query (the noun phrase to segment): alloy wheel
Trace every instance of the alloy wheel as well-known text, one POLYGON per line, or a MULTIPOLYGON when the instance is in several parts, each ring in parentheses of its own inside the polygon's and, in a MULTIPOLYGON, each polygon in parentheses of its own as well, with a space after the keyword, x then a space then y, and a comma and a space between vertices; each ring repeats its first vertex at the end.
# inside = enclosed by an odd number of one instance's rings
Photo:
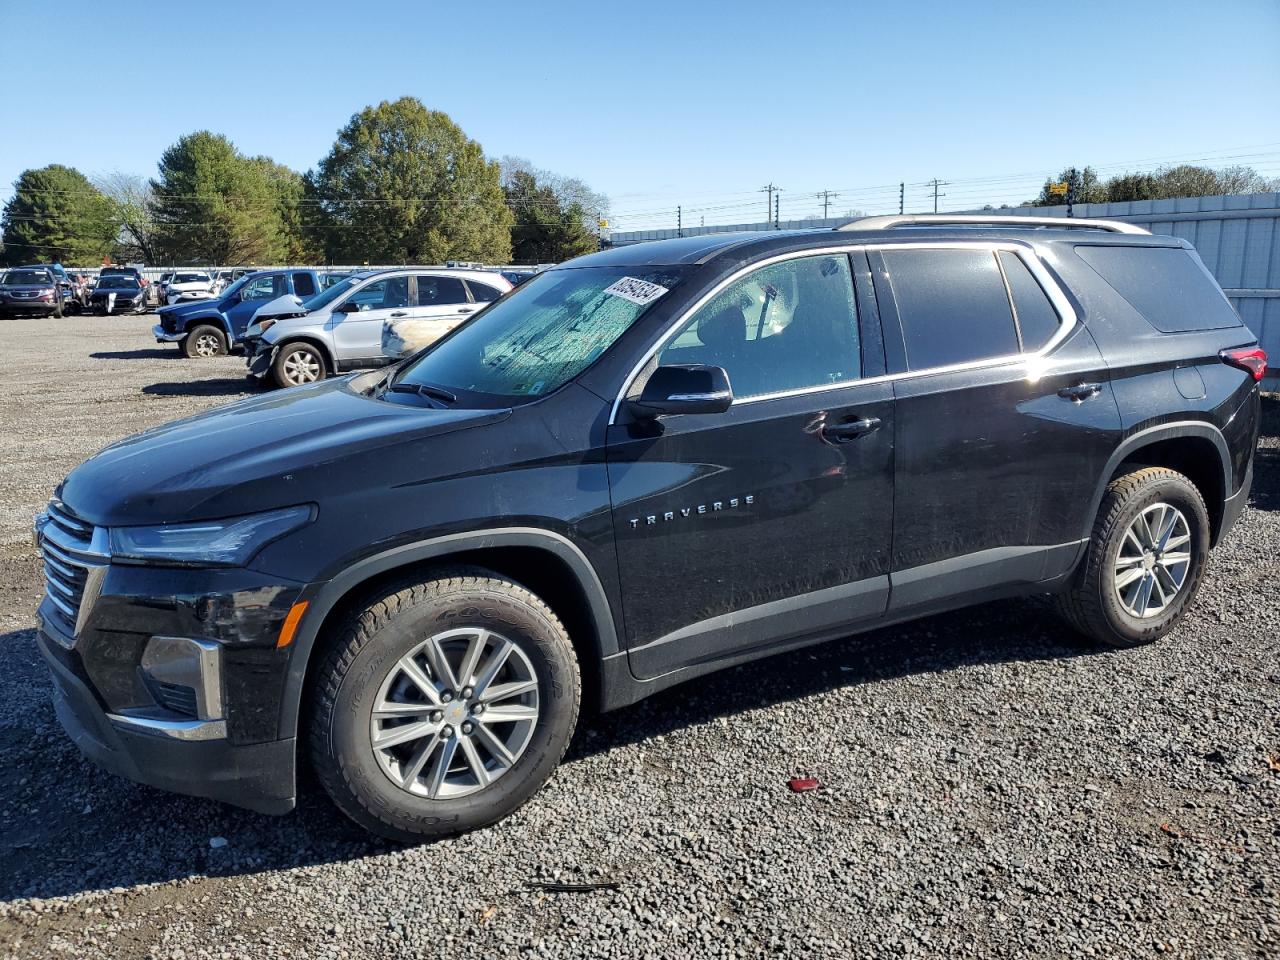
POLYGON ((212 357, 218 355, 220 348, 220 343, 219 339, 215 334, 209 333, 205 333, 197 336, 195 344, 195 353, 201 357, 212 357))
POLYGON ((1191 536, 1188 521, 1181 511, 1167 503, 1158 502, 1142 510, 1125 531, 1114 565, 1113 585, 1121 604, 1130 615, 1142 619, 1153 617, 1163 612, 1182 590, 1191 568, 1191 536))
POLYGON ((531 662, 517 644, 487 629, 477 627, 449 630, 426 639, 398 661, 383 680, 375 700, 370 723, 370 742, 380 768, 394 784, 411 793, 433 800, 454 799, 478 792, 509 772, 526 749, 539 717, 539 684, 531 662))
POLYGON ((283 363, 283 369, 286 379, 292 384, 296 385, 313 382, 319 379, 321 370, 319 361, 310 352, 303 350, 296 350, 287 355, 283 363))

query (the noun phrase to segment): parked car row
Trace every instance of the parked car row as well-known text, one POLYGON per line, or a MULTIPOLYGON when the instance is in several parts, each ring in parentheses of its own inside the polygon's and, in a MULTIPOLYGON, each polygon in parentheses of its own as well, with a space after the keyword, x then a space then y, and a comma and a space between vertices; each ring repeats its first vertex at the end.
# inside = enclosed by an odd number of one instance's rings
POLYGON ((245 275, 215 298, 161 307, 153 332, 158 342, 176 343, 189 358, 216 357, 238 349, 244 351, 251 376, 278 386, 292 386, 321 379, 336 373, 382 366, 426 346, 514 287, 501 273, 492 270, 406 267, 344 275, 306 269, 267 270, 245 275))

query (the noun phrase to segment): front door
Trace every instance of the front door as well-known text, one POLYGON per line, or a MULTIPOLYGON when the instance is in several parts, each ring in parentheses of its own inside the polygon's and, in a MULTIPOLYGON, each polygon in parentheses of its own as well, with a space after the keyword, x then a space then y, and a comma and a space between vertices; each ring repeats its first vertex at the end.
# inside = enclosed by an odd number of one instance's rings
POLYGON ((871 255, 891 372, 903 374, 895 383, 897 438, 892 610, 948 602, 948 598, 1039 582, 1066 572, 1077 556, 1096 482, 1120 436, 1119 416, 1105 363, 1086 327, 1074 323, 1068 302, 1054 304, 1048 290, 1056 291, 1031 249, 993 244, 940 248, 923 244, 886 248, 871 255))
POLYGON ((239 340, 248 326, 253 316, 259 308, 275 299, 288 294, 287 276, 283 274, 267 274, 252 279, 240 290, 240 300, 232 304, 226 311, 230 335, 233 340, 239 340))
POLYGON ((332 332, 337 361, 343 369, 382 363, 382 330, 384 322, 389 319, 397 319, 409 316, 409 275, 396 275, 375 280, 362 286, 349 295, 343 303, 355 305, 358 309, 348 313, 333 309, 328 324, 332 332))
MULTIPOLYGON (((861 346, 880 337, 861 337, 849 257, 838 254, 801 256, 746 272, 696 310, 658 355, 657 364, 713 364, 726 369, 735 395, 732 407, 724 414, 675 416, 648 423, 631 421, 623 409, 609 430, 608 463, 630 662, 635 675, 647 679, 676 669, 729 658, 800 637, 839 633, 847 624, 880 616, 886 608, 893 504, 894 415, 891 383, 860 383, 869 362, 861 346)), ((863 325, 879 323, 864 310, 863 325)))

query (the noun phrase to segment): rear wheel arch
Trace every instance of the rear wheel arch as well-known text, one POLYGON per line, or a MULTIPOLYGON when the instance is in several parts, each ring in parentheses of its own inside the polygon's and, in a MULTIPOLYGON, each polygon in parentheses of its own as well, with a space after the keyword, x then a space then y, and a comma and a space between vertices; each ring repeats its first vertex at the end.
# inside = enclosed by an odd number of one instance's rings
POLYGON ((464 567, 489 571, 526 587, 546 603, 565 626, 577 654, 583 684, 584 706, 593 707, 605 700, 604 659, 620 654, 609 598, 597 574, 583 553, 566 537, 540 528, 508 528, 448 536, 401 547, 356 563, 323 585, 309 600, 309 605, 293 645, 286 679, 278 735, 283 739, 297 735, 312 673, 320 658, 320 648, 332 625, 340 623, 346 612, 391 582, 420 573, 424 580, 439 571, 464 567))
POLYGON ((1184 422, 1147 428, 1128 437, 1112 455, 1102 476, 1100 486, 1093 503, 1088 522, 1092 524, 1108 485, 1115 479, 1140 467, 1156 466, 1169 468, 1187 477, 1200 492, 1209 514, 1211 530, 1211 545, 1216 545, 1223 518, 1226 499, 1233 491, 1231 454, 1225 437, 1214 425, 1202 422, 1184 422))

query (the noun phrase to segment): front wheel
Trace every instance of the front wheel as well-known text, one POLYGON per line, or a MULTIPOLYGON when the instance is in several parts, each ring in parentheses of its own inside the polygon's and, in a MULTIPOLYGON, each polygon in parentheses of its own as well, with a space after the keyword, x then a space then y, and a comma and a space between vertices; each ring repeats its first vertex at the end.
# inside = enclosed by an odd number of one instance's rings
POLYGON ((1208 513, 1199 490, 1186 476, 1165 467, 1148 467, 1120 476, 1110 483, 1102 502, 1082 566, 1072 587, 1056 598, 1059 611, 1075 629, 1111 647, 1130 647, 1148 644, 1168 634, 1181 620, 1199 588, 1208 559, 1210 528, 1208 513))
POLYGON ((219 328, 206 324, 201 324, 192 329, 182 342, 182 349, 185 356, 189 358, 209 358, 224 355, 229 351, 225 335, 219 328))
POLYGON ((581 681, 571 642, 557 617, 536 595, 514 582, 482 570, 461 568, 424 581, 404 581, 371 596, 336 629, 315 674, 309 737, 312 765, 329 796, 351 819, 372 832, 399 841, 414 842, 478 828, 505 817, 529 799, 551 775, 563 755, 577 722, 581 681))
POLYGON ((272 366, 272 378, 276 386, 282 387, 295 386, 318 381, 326 377, 326 361, 319 349, 311 344, 303 342, 294 342, 280 346, 272 366))

